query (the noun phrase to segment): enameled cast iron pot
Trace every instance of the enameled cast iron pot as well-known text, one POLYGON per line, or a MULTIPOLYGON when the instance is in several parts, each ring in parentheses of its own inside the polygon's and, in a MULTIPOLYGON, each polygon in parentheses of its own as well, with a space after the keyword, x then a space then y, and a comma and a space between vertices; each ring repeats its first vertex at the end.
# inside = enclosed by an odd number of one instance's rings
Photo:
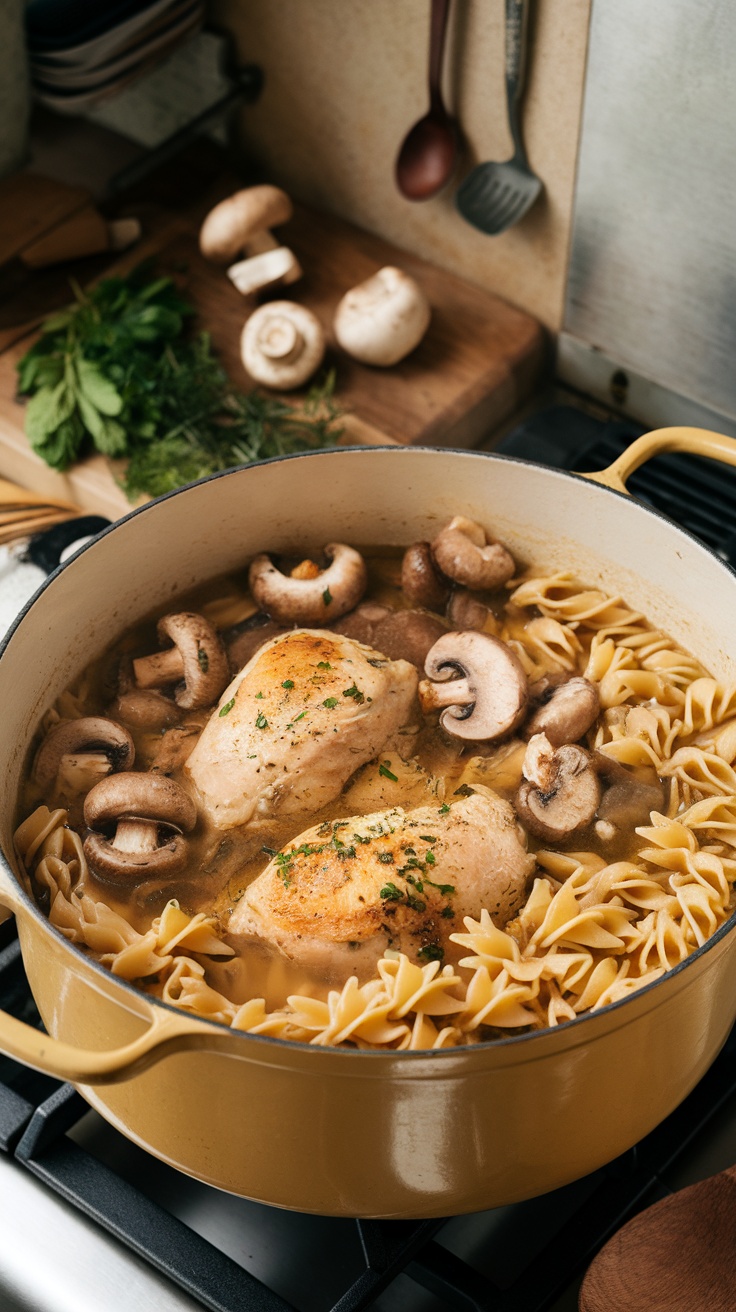
POLYGON ((18 886, 12 838, 20 774, 41 716, 81 669, 138 618, 212 576, 240 568, 257 550, 320 546, 326 541, 403 544, 432 537, 447 517, 460 512, 489 526, 521 562, 574 570, 584 581, 621 594, 725 680, 736 680, 736 578, 713 552, 625 494, 624 479, 648 457, 668 449, 695 451, 736 465, 736 441, 697 430, 669 428, 639 439, 610 470, 592 480, 486 454, 409 449, 353 449, 288 458, 216 476, 133 512, 57 571, 31 601, 7 640, 0 661, 0 776, 4 781, 0 840, 6 863, 0 874, 0 903, 15 914, 27 975, 49 1037, 0 1013, 0 1049, 25 1063, 77 1084, 86 1099, 127 1136, 167 1162, 218 1187, 268 1203, 322 1214, 426 1218, 502 1205, 558 1187, 612 1159, 647 1133, 681 1101, 714 1060, 736 1016, 735 917, 682 965, 633 997, 553 1030, 445 1052, 392 1053, 324 1049, 230 1031, 147 998, 71 947, 18 886))

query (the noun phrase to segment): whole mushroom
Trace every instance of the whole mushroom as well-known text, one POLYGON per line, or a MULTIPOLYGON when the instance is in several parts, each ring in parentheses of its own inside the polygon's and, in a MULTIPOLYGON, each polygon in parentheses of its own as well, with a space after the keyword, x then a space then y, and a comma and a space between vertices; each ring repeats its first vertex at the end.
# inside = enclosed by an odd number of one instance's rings
POLYGON ((481 525, 463 516, 456 516, 441 531, 431 544, 433 556, 441 572, 457 583, 472 590, 492 590, 501 586, 514 576, 516 568, 513 558, 502 544, 489 538, 481 525))
POLYGON ((417 542, 407 548, 402 559, 401 578, 401 587, 405 597, 414 606, 418 606, 437 611, 443 608, 448 597, 450 585, 437 568, 428 542, 417 542))
POLYGON ((424 293, 415 281, 400 269, 388 265, 345 294, 337 307, 334 320, 335 336, 340 346, 350 355, 363 363, 379 366, 390 366, 404 358, 419 344, 429 325, 431 314, 429 303, 424 293))
POLYGON ((537 705, 524 728, 524 736, 528 738, 541 733, 545 734, 554 747, 579 741, 595 722, 600 710, 600 699, 597 686, 582 676, 575 676, 547 686, 538 696, 537 705))
POLYGON ((157 633, 160 641, 170 640, 174 645, 162 652, 133 660, 133 671, 137 686, 142 689, 153 689, 179 683, 174 694, 177 704, 184 710, 194 710, 213 705, 229 682, 230 674, 227 656, 223 645, 213 626, 201 615, 189 612, 164 615, 158 622, 157 633))
POLYGON ((95 779, 117 770, 127 770, 132 766, 135 750, 132 737, 125 728, 111 719, 94 716, 59 723, 48 732, 36 755, 33 772, 36 781, 45 794, 60 785, 80 792, 91 786, 95 779))
POLYGON ((279 188, 268 185, 259 185, 239 191, 216 206, 207 216, 200 231, 200 248, 205 258, 217 263, 228 264, 244 251, 248 257, 232 265, 226 272, 241 294, 248 295, 268 287, 291 284, 302 276, 302 271, 292 251, 275 240, 270 229, 292 218, 293 207, 289 196, 279 188))
POLYGON ((525 672, 514 652, 502 641, 490 635, 473 631, 445 633, 434 645, 427 656, 425 669, 428 679, 420 682, 418 692, 423 712, 441 709, 440 724, 451 735, 471 741, 493 740, 513 731, 523 719, 528 701, 528 690, 525 672))
POLYGON ((325 339, 321 325, 314 314, 305 307, 289 301, 275 301, 262 306, 251 315, 244 326, 241 337, 241 359, 246 370, 254 381, 276 390, 291 390, 304 384, 320 366, 324 357, 325 339))
POLYGON ((524 779, 518 791, 515 804, 518 816, 527 829, 545 841, 554 842, 566 839, 591 824, 599 804, 601 793, 598 777, 591 756, 579 745, 565 744, 556 749, 546 736, 540 733, 530 739, 522 767, 524 779))
POLYGON ((87 795, 84 806, 84 820, 91 832, 84 841, 84 853, 94 873, 109 880, 128 883, 151 877, 167 878, 181 872, 187 861, 187 840, 181 835, 192 830, 197 818, 196 808, 190 797, 171 779, 161 774, 131 772, 113 775, 97 784, 87 795), (116 826, 114 836, 108 840, 97 830, 112 825, 116 826), (160 828, 168 831, 162 838, 160 828))
POLYGON ((282 573, 265 552, 256 556, 249 569, 249 585, 252 596, 261 610, 278 624, 304 626, 325 624, 344 615, 355 607, 366 590, 368 578, 364 560, 356 550, 346 544, 332 543, 325 546, 324 553, 331 563, 323 571, 312 561, 304 562, 289 576, 282 573))

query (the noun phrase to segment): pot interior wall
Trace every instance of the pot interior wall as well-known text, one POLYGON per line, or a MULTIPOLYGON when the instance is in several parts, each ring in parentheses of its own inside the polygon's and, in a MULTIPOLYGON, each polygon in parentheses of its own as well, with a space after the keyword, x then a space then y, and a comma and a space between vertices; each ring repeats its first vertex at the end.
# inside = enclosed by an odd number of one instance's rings
MULTIPOLYGON (((183 491, 131 515, 62 570, 32 604, 8 642, 0 663, 0 704, 4 709, 0 764, 8 798, 15 798, 25 757, 42 714, 84 666, 133 622, 154 608, 174 605, 176 596, 212 576, 239 569, 257 550, 318 547, 337 539, 357 544, 404 543, 431 537, 451 515, 461 513, 482 522, 509 546, 519 562, 550 570, 571 570, 591 585, 618 592, 702 660, 719 678, 736 679, 736 611, 733 574, 713 555, 674 526, 626 498, 561 472, 476 453, 393 449, 364 449, 311 454, 236 471, 183 491)), ((8 807, 0 821, 0 844, 10 857, 15 816, 8 807)))

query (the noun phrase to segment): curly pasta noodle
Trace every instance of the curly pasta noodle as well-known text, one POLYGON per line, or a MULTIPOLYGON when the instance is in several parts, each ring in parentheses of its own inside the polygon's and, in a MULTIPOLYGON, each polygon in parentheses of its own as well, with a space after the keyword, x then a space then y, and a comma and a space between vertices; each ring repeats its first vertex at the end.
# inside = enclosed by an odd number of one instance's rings
MULTIPOLYGON (((40 806, 17 828, 16 844, 30 890, 47 903, 49 920, 63 935, 118 975, 168 1003, 239 1030, 317 1045, 399 1050, 441 1048, 564 1023, 620 1000, 661 977, 709 939, 732 913, 736 864, 736 685, 723 685, 620 598, 581 586, 569 572, 516 581, 503 621, 489 623, 517 653, 530 679, 560 671, 583 674, 598 686, 602 709, 587 745, 632 772, 655 772, 666 788, 666 805, 635 831, 640 845, 632 858, 608 860, 597 851, 537 851, 536 875, 523 909, 504 929, 497 926, 486 909, 449 936, 461 955, 456 965, 417 964, 391 950, 379 961, 374 976, 361 984, 355 976, 321 996, 291 994, 280 1008, 269 1010, 262 996, 235 1003, 212 985, 212 964, 233 955, 213 917, 189 913, 171 899, 143 932, 93 894, 80 838, 67 824, 68 811, 40 806)), ((464 761, 459 784, 481 783, 506 787, 518 774, 525 744, 513 739, 491 757, 473 756, 464 761)), ((45 726, 84 714, 85 690, 66 693, 46 717, 45 726)), ((211 603, 229 615, 249 610, 246 596, 211 603)))

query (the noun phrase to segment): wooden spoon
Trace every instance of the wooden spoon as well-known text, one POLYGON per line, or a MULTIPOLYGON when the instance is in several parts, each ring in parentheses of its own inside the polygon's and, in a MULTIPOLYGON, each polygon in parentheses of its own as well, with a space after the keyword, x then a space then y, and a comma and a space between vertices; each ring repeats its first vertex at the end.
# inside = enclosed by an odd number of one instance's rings
POLYGON ((580 1290, 579 1312, 732 1312, 736 1307, 736 1165, 711 1178, 684 1189, 651 1206, 620 1229, 592 1262, 580 1290))
POLYGON ((428 113, 413 126, 404 141, 397 158, 395 174, 398 189, 407 199, 415 201, 429 199, 442 189, 450 179, 457 164, 459 149, 459 139, 456 121, 448 113, 443 103, 440 85, 449 0, 432 0, 429 75, 430 108, 428 113))

